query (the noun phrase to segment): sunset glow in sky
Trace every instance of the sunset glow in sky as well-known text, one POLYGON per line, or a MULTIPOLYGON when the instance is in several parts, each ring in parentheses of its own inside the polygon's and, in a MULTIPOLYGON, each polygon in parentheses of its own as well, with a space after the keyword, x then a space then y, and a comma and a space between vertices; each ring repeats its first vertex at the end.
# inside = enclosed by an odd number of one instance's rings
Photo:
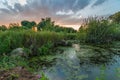
POLYGON ((71 26, 75 27, 76 29, 81 23, 81 19, 84 18, 91 16, 106 16, 114 13, 120 11, 120 0, 0 0, 0 25, 5 24, 14 23, 18 23, 23 20, 28 20, 33 21, 40 22, 41 18, 50 17, 56 22, 56 24, 71 26))

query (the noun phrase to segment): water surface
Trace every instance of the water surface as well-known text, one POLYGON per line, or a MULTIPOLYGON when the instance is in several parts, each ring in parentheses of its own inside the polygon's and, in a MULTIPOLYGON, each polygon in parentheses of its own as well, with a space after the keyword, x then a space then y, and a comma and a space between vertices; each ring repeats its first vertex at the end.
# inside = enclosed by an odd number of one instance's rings
POLYGON ((75 44, 71 47, 64 48, 64 52, 57 57, 57 58, 51 67, 46 67, 44 70, 45 73, 47 77, 51 80, 120 80, 120 59, 119 55, 115 55, 115 53, 118 54, 119 54, 119 51, 115 50, 113 54, 113 52, 107 49, 100 48, 98 47, 94 47, 85 45, 81 45, 75 44))

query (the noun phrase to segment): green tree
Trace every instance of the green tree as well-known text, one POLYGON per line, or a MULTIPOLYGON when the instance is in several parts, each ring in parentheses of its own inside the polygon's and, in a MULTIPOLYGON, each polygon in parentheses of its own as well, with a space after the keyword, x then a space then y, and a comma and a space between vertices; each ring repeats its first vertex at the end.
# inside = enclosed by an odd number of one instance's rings
POLYGON ((21 21, 21 25, 23 26, 27 26, 29 23, 29 21, 25 20, 23 21, 21 21))
POLYGON ((38 30, 42 30, 40 29, 50 31, 60 32, 73 33, 77 31, 72 28, 61 27, 61 26, 53 24, 56 23, 50 19, 52 18, 44 18, 46 19, 42 18, 40 23, 37 25, 38 29, 38 30))
POLYGON ((9 30, 15 30, 20 28, 19 24, 17 23, 10 23, 9 26, 9 30))
POLYGON ((49 30, 53 28, 54 26, 54 21, 51 20, 51 18, 44 18, 46 19, 42 18, 41 21, 41 23, 40 21, 37 27, 38 27, 38 30, 44 29, 45 30, 49 30))
POLYGON ((31 28, 36 25, 36 22, 35 21, 29 22, 31 21, 23 20, 25 21, 21 21, 21 25, 24 27, 31 28))
POLYGON ((35 20, 34 22, 33 20, 30 24, 32 25, 30 26, 35 26, 36 24, 35 20))
POLYGON ((7 30, 7 27, 5 25, 1 25, 3 26, 0 26, 0 30, 3 31, 7 30))
POLYGON ((17 23, 10 23, 9 26, 10 28, 15 27, 19 27, 19 24, 17 23))

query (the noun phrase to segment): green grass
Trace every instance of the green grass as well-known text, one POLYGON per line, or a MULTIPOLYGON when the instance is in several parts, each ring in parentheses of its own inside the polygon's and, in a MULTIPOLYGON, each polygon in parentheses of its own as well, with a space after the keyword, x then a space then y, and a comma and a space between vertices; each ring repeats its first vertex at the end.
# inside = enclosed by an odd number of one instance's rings
POLYGON ((18 66, 22 66, 27 68, 28 67, 28 63, 26 59, 18 56, 19 57, 15 57, 4 55, 2 56, 0 56, 0 70, 5 70, 13 68, 18 66))
POLYGON ((87 26, 84 26, 88 28, 83 29, 85 28, 83 27, 84 28, 80 28, 79 32, 76 34, 78 34, 77 37, 80 41, 81 42, 93 44, 99 45, 103 44, 101 45, 106 44, 112 44, 113 41, 119 41, 120 39, 120 35, 119 37, 120 33, 120 25, 115 23, 110 23, 109 21, 105 20, 100 21, 94 20, 93 20, 89 22, 87 26))
MULTIPOLYGON (((40 69, 38 69, 37 65, 38 66, 40 67, 42 65, 35 64, 31 66, 30 64, 33 64, 26 58, 21 57, 17 56, 15 57, 11 56, 3 55, 1 56, 0 57, 0 70, 3 71, 3 70, 6 71, 10 69, 13 69, 17 67, 22 67, 26 68, 26 69, 34 74, 36 70, 39 70, 40 71, 40 69)), ((38 80, 48 80, 48 78, 44 75, 45 74, 41 72, 41 78, 38 80)), ((11 79, 15 77, 16 78, 17 78, 20 76, 16 74, 11 74, 11 77, 10 76, 11 80, 13 80, 11 79)), ((41 58, 42 58, 42 57, 41 56, 41 58)), ((36 59, 37 59, 37 58, 36 57, 36 59)))
POLYGON ((46 45, 48 46, 44 46, 49 48, 45 48, 47 49, 49 49, 51 47, 51 48, 54 46, 50 46, 50 47, 47 45, 51 45, 54 44, 54 43, 59 41, 65 38, 65 36, 63 34, 54 32, 50 32, 46 31, 42 32, 36 32, 28 30, 24 30, 16 31, 10 30, 12 31, 8 31, 0 32, 0 54, 5 54, 3 53, 8 54, 14 49, 19 48, 23 48, 30 49, 33 55, 34 53, 35 55, 41 51, 40 48, 44 48, 43 46, 46 45))

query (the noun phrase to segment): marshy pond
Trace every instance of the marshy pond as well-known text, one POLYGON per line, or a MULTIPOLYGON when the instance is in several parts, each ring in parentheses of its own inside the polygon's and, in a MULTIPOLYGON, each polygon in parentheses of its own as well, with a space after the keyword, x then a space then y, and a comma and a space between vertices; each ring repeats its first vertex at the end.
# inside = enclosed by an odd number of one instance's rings
POLYGON ((117 48, 115 45, 114 48, 104 49, 105 48, 96 47, 85 45, 72 44, 74 45, 71 47, 62 47, 61 49, 65 50, 64 51, 56 57, 54 63, 52 63, 52 65, 48 67, 43 67, 43 71, 47 77, 51 80, 120 80, 120 55, 119 57, 120 51, 120 44, 117 44, 117 48))

